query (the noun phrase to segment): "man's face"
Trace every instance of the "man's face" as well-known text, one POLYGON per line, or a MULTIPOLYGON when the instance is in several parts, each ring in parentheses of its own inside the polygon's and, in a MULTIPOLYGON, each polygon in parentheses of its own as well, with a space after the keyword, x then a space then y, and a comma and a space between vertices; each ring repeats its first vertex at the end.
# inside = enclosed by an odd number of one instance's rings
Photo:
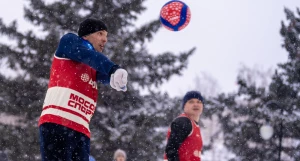
POLYGON ((83 39, 84 39, 90 42, 93 46, 96 51, 101 52, 102 52, 107 41, 107 33, 108 35, 107 31, 103 30, 96 32, 83 37, 83 39))
POLYGON ((191 116, 195 116, 199 117, 202 113, 203 109, 203 104, 199 99, 193 98, 189 100, 188 100, 184 106, 184 111, 187 115, 191 116))
POLYGON ((125 161, 125 158, 121 156, 120 156, 116 158, 116 161, 125 161))

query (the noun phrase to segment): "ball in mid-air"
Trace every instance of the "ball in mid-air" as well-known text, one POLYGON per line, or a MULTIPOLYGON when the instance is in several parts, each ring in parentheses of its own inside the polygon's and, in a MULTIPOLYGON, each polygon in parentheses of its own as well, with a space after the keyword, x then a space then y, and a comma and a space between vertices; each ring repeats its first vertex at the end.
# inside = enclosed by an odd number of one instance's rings
POLYGON ((178 0, 173 0, 168 2, 161 8, 160 15, 160 20, 163 26, 169 30, 174 31, 179 31, 183 29, 189 24, 191 17, 191 13, 189 7, 184 3, 178 0))

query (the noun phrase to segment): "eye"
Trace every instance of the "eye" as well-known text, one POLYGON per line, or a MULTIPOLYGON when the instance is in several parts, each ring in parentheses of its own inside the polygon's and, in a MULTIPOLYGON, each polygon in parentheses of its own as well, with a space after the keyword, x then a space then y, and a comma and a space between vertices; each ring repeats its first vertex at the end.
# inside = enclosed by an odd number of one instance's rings
POLYGON ((195 102, 192 100, 187 101, 192 104, 195 102))

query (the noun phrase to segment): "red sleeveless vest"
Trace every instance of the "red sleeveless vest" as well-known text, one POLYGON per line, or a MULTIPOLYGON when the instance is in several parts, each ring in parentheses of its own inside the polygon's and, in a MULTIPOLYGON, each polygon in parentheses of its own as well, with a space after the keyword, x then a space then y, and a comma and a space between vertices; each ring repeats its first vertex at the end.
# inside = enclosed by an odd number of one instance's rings
POLYGON ((43 110, 41 116, 39 120, 39 125, 47 122, 61 125, 82 133, 90 137, 89 123, 95 111, 98 94, 96 79, 96 70, 82 63, 70 60, 71 59, 61 58, 54 56, 53 60, 50 74, 50 78, 48 88, 44 102, 43 106, 43 110))
MULTIPOLYGON (((183 113, 177 117, 185 117, 189 118, 191 122, 192 124, 192 130, 190 134, 188 136, 183 142, 180 146, 178 150, 179 156, 179 160, 182 161, 201 161, 201 153, 203 144, 199 125, 198 125, 191 119, 185 114, 183 113)), ((167 137, 167 139, 169 139, 171 131, 170 127, 168 130, 167 137)), ((164 154, 164 161, 166 161, 168 160, 166 154, 164 154)))

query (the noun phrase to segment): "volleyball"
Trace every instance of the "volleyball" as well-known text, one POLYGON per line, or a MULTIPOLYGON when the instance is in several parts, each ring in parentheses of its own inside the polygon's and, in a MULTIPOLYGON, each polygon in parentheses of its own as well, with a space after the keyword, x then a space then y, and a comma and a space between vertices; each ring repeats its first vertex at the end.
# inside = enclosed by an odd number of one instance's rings
POLYGON ((168 2, 161 8, 160 15, 160 21, 162 25, 163 26, 167 29, 173 31, 179 31, 183 29, 189 24, 191 17, 191 13, 189 7, 184 3, 178 0, 173 0, 168 2))

